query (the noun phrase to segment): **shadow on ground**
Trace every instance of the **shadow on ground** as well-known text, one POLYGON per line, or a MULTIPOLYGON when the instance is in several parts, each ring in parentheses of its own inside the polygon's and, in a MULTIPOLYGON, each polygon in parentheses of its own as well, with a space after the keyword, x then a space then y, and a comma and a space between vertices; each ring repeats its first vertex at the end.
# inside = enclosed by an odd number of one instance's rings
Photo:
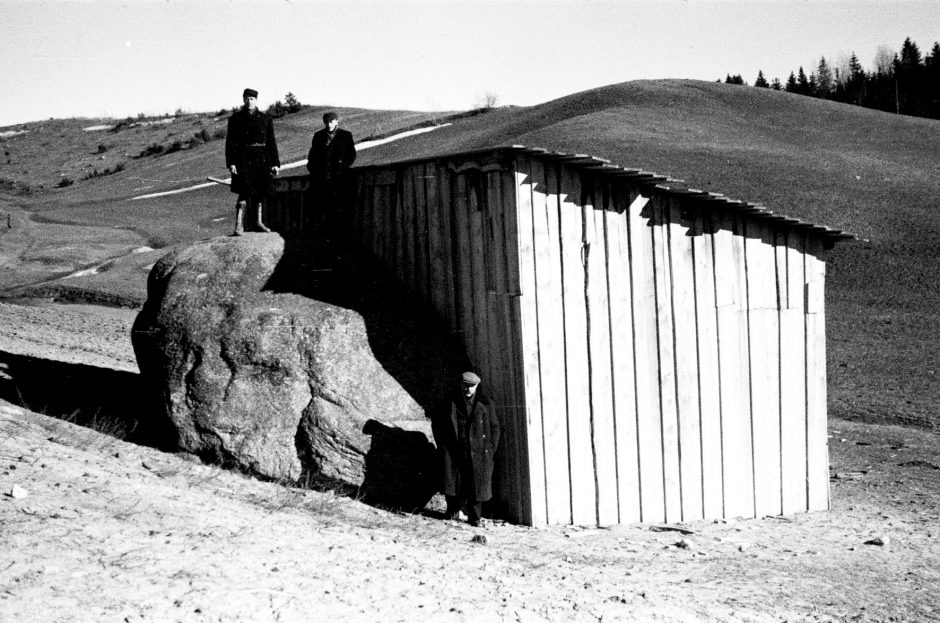
POLYGON ((79 364, 61 362, 0 352, 0 398, 33 411, 68 421, 135 443, 166 450, 171 449, 172 432, 166 426, 157 405, 143 402, 142 380, 139 374, 79 364))

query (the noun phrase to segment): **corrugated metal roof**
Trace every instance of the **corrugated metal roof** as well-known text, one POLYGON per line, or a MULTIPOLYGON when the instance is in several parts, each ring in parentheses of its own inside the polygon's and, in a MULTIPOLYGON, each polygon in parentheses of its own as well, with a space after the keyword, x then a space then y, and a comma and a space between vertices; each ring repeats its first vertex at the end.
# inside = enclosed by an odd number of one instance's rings
POLYGON ((785 229, 800 229, 831 242, 858 239, 855 235, 844 231, 777 214, 763 205, 728 198, 722 194, 698 190, 689 187, 685 181, 653 173, 612 164, 609 160, 587 154, 559 152, 541 148, 514 144, 488 148, 433 155, 412 159, 372 164, 358 169, 382 168, 397 165, 505 152, 526 154, 600 175, 620 179, 642 187, 651 188, 663 194, 697 202, 711 208, 743 214, 773 223, 785 229))

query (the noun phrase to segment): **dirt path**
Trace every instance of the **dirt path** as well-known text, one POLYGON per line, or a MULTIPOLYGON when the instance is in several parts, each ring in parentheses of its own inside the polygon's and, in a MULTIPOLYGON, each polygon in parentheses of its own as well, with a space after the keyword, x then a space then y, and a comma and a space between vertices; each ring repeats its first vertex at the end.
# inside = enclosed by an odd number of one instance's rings
MULTIPOLYGON (((259 482, 178 456, 127 443, 0 401, 0 621, 48 622, 53 621, 567 621, 940 621, 940 436, 917 429, 836 421, 830 425, 833 511, 788 517, 690 524, 690 535, 635 525, 604 529, 558 527, 536 530, 497 522, 482 530, 439 519, 435 514, 394 514, 333 495, 259 482)), ((50 356, 131 366, 127 333, 132 313, 92 308, 21 308, 0 304, 0 325, 19 329, 0 335, 0 347, 29 342, 50 356)))

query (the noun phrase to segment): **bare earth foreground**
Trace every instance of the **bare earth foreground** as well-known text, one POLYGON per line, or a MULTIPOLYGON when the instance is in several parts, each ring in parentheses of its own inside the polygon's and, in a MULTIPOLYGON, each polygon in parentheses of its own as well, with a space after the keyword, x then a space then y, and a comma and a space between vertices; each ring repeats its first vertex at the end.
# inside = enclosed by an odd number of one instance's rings
MULTIPOLYGON (((940 506, 940 436, 923 430, 840 421, 830 423, 832 511, 790 517, 688 524, 688 533, 636 525, 596 529, 557 527, 537 530, 495 522, 483 530, 440 520, 433 514, 397 514, 347 498, 256 481, 178 456, 135 445, 0 401, 0 621, 633 621, 940 621, 940 506)), ((83 307, 34 308, 0 304, 0 351, 124 370, 134 369, 128 330, 134 313, 83 307)))

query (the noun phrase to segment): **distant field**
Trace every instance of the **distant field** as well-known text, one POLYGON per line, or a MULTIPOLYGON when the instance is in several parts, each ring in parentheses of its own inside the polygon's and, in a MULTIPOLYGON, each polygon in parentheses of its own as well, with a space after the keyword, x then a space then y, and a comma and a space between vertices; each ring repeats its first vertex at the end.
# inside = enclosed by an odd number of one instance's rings
MULTIPOLYGON (((835 247, 828 263, 828 305, 830 413, 842 417, 940 427, 940 338, 940 167, 940 121, 900 116, 770 90, 705 82, 668 80, 631 82, 579 93, 533 107, 500 109, 454 121, 452 126, 364 151, 358 162, 366 164, 422 157, 480 147, 513 144, 592 154, 619 164, 684 179, 694 187, 761 204, 786 215, 850 231, 862 239, 835 247)), ((178 188, 224 173, 223 141, 217 139, 169 155, 132 158, 153 143, 168 145, 204 130, 211 136, 226 124, 223 116, 187 115, 167 123, 110 130, 83 131, 110 120, 62 120, 0 128, 0 142, 8 162, 0 170, 0 217, 3 200, 28 212, 35 221, 97 226, 134 233, 147 246, 156 247, 228 233, 232 198, 227 188, 217 187, 143 201, 128 200, 138 194, 178 188), (80 180, 96 167, 113 167, 120 161, 125 165, 120 173, 80 180), (63 175, 78 181, 64 188, 54 188, 63 175)), ((344 123, 360 140, 440 120, 441 114, 343 109, 344 123)), ((283 162, 302 159, 324 107, 313 107, 275 122, 283 162)), ((129 274, 143 284, 139 266, 85 281, 88 288, 127 288, 129 274)))

